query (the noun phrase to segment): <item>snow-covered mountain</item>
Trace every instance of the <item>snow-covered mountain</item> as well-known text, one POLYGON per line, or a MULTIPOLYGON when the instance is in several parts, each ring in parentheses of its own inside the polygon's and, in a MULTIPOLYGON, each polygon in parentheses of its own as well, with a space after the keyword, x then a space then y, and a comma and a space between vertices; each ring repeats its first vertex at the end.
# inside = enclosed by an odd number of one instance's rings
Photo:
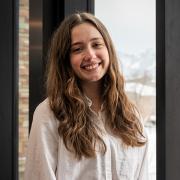
POLYGON ((120 60, 120 64, 123 74, 124 74, 127 81, 129 80, 138 79, 142 78, 146 76, 150 78, 147 79, 151 79, 152 82, 156 81, 155 80, 155 66, 156 64, 155 53, 152 49, 148 49, 143 52, 139 54, 129 54, 121 52, 118 52, 118 55, 120 60))

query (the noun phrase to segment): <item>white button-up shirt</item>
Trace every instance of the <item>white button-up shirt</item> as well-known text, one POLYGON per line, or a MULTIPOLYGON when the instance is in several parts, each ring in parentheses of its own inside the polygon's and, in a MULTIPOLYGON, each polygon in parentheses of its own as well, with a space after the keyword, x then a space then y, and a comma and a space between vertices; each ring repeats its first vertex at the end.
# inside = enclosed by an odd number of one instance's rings
POLYGON ((120 139, 111 135, 111 134, 107 132, 103 126, 103 121, 104 123, 106 117, 102 111, 97 114, 94 113, 94 121, 99 123, 99 125, 104 129, 103 139, 106 145, 107 149, 105 154, 98 152, 97 153, 95 158, 86 158, 84 157, 80 160, 76 159, 72 153, 67 150, 64 144, 62 139, 58 133, 58 122, 54 115, 49 106, 48 99, 45 99, 36 109, 34 113, 33 120, 29 140, 27 155, 25 174, 25 180, 148 180, 147 165, 147 144, 141 147, 125 147, 120 139))

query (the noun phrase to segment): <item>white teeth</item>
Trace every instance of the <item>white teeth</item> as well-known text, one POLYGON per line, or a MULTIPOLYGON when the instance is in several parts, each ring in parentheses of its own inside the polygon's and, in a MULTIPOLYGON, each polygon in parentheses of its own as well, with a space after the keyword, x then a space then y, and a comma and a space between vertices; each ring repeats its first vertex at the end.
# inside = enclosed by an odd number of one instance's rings
POLYGON ((99 66, 98 62, 97 64, 87 65, 89 66, 84 66, 84 69, 89 70, 95 69, 99 66))

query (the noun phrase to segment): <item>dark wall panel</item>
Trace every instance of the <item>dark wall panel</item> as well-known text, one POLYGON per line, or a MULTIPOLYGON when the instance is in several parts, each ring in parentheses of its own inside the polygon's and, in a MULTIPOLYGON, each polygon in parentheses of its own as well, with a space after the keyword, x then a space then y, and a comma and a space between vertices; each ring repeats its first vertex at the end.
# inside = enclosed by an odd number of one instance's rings
POLYGON ((30 0, 30 41, 29 64, 29 74, 30 72, 29 79, 29 122, 31 127, 33 113, 37 105, 45 98, 44 77, 46 62, 46 58, 51 36, 53 32, 64 18, 67 15, 77 11, 84 11, 94 13, 94 0, 52 0, 30 0))
POLYGON ((43 1, 41 0, 35 1, 37 0, 31 0, 29 3, 30 12, 29 13, 30 18, 29 39, 29 88, 29 105, 30 123, 32 120, 32 115, 36 107, 43 98, 43 73, 42 67, 43 69, 42 55, 42 51, 43 49, 42 44, 43 40, 42 27, 43 26, 42 21, 42 5, 43 1))
POLYGON ((0 36, 0 79, 1 86, 0 91, 0 120, 1 124, 0 129, 0 179, 3 180, 17 180, 18 178, 18 124, 18 74, 18 25, 18 0, 1 0, 0 10, 1 14, 0 19, 0 27, 1 31, 0 36))
POLYGON ((90 12, 94 14, 94 0, 72 0, 74 1, 70 0, 66 0, 65 3, 65 15, 71 14, 72 12, 81 11, 90 12))
POLYGON ((166 131, 166 179, 169 180, 171 179, 176 180, 180 180, 180 0, 166 0, 166 27, 165 25, 166 31, 166 47, 165 45, 166 53, 166 69, 165 67, 166 75, 166 131))
POLYGON ((157 180, 180 180, 180 154, 179 156, 180 148, 180 97, 180 0, 156 0, 157 9, 156 14, 157 21, 156 25, 157 25, 157 64, 157 101, 157 180))

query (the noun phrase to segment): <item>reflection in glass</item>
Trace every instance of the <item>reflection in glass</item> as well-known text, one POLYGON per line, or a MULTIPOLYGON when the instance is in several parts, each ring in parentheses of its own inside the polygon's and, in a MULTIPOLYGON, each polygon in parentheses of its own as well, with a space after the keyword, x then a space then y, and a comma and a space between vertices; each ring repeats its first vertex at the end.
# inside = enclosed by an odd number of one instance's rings
POLYGON ((138 0, 134 1, 130 0, 113 0, 109 1, 97 0, 95 3, 95 14, 105 25, 110 33, 115 45, 120 61, 121 70, 125 76, 126 82, 126 90, 129 96, 137 105, 142 115, 147 133, 149 138, 149 179, 154 180, 156 179, 156 112, 155 113, 156 107, 155 98, 156 94, 155 79, 155 72, 156 66, 155 53, 155 0, 138 0))

